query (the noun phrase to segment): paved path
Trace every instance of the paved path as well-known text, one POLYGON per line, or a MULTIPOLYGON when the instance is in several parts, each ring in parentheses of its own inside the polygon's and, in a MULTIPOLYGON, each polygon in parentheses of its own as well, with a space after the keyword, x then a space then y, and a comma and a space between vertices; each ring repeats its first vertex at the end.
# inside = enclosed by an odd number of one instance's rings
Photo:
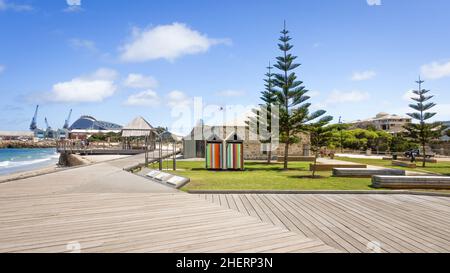
POLYGON ((0 184, 0 252, 69 252, 80 246, 82 252, 249 252, 336 252, 337 250, 316 239, 311 239, 280 226, 262 222, 258 219, 201 199, 196 195, 183 193, 122 170, 122 169, 143 161, 142 155, 22 180, 0 184))
MULTIPOLYGON (((351 168, 351 165, 360 164, 358 163, 357 163, 346 161, 339 160, 326 158, 321 158, 317 161, 320 163, 325 164, 334 164, 345 165, 349 165, 349 168, 351 168)), ((430 174, 431 173, 412 171, 406 171, 406 175, 409 176, 429 176, 430 174)), ((367 168, 376 169, 385 169, 388 167, 384 167, 372 165, 367 165, 367 168)))
POLYGON ((399 195, 335 195, 315 194, 311 195, 263 194, 221 194, 205 194, 199 196, 206 200, 257 218, 264 222, 284 227, 294 232, 310 238, 317 238, 329 245, 346 252, 372 252, 374 247, 381 246, 381 252, 407 253, 416 252, 450 252, 450 197, 438 197, 399 195))

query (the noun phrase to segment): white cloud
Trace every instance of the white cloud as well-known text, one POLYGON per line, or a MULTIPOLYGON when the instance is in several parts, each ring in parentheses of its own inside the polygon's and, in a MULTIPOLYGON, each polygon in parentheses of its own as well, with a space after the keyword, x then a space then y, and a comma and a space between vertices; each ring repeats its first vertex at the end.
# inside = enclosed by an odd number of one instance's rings
POLYGON ((377 75, 376 72, 375 72, 371 70, 367 70, 369 71, 355 72, 354 72, 351 78, 352 81, 361 81, 368 80, 373 78, 377 75))
POLYGON ((91 41, 92 40, 88 40, 73 38, 75 39, 70 39, 69 42, 70 46, 76 49, 84 49, 92 52, 96 52, 97 50, 95 42, 91 41))
POLYGON ((311 97, 311 98, 320 96, 322 94, 318 91, 310 91, 304 95, 308 96, 311 97))
POLYGON ((433 112, 436 112, 437 114, 434 119, 439 121, 443 121, 450 120, 450 103, 446 104, 437 104, 437 106, 431 110, 429 111, 433 112))
POLYGON ((333 90, 327 99, 324 104, 326 105, 329 104, 333 104, 350 103, 361 102, 369 99, 370 97, 369 93, 368 92, 356 91, 347 91, 333 90))
POLYGON ((5 66, 1 65, 0 66, 0 74, 4 72, 6 68, 5 66))
POLYGON ((370 6, 380 6, 382 5, 382 1, 380 0, 366 0, 367 4, 370 6))
POLYGON ((192 100, 185 94, 183 92, 176 90, 174 90, 167 95, 167 105, 173 108, 173 107, 182 106, 188 106, 190 105, 192 100))
POLYGON ((124 84, 127 87, 141 89, 150 89, 158 87, 158 83, 156 79, 151 76, 146 76, 141 74, 137 74, 131 73, 133 74, 129 74, 127 78, 125 79, 124 84))
POLYGON ((52 91, 44 96, 45 100, 53 102, 100 102, 114 94, 117 89, 114 80, 117 76, 117 72, 113 70, 104 68, 96 71, 92 75, 78 77, 66 82, 60 82, 53 85, 52 91))
POLYGON ((238 90, 223 90, 225 91, 218 92, 217 95, 223 97, 240 97, 244 96, 246 92, 238 90))
POLYGON ((406 92, 405 93, 402 97, 403 100, 408 101, 412 101, 411 97, 412 98, 413 97, 417 97, 418 96, 414 94, 413 91, 414 90, 410 90, 406 92))
POLYGON ((430 79, 435 80, 433 79, 438 79, 450 76, 450 61, 446 62, 442 62, 442 63, 437 62, 433 62, 429 64, 426 64, 421 67, 421 72, 426 79, 430 79))
POLYGON ((184 55, 189 55, 207 52, 213 45, 230 43, 229 39, 211 39, 197 31, 190 28, 186 25, 181 23, 174 23, 170 25, 162 25, 147 29, 134 28, 131 42, 121 47, 121 60, 128 62, 142 62, 160 59, 164 59, 172 61, 184 55))
POLYGON ((146 90, 148 91, 143 91, 129 96, 125 104, 129 106, 155 106, 159 105, 160 101, 159 97, 157 93, 151 90, 146 90))
POLYGON ((68 7, 63 10, 66 12, 76 12, 84 10, 81 7, 81 0, 66 0, 67 6, 68 7))
POLYGON ((30 5, 22 4, 18 4, 11 2, 7 0, 0 0, 0 11, 4 11, 9 10, 21 12, 19 11, 29 11, 33 10, 33 7, 30 5))
POLYGON ((80 11, 82 10, 81 5, 82 5, 81 0, 66 0, 66 2, 68 6, 66 9, 63 10, 66 12, 75 12, 80 11))

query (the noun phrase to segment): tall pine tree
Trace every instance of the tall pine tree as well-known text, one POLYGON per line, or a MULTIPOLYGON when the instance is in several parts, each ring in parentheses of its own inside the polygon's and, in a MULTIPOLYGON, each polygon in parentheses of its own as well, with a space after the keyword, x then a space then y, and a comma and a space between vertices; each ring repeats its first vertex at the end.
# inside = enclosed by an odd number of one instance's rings
POLYGON ((309 91, 303 86, 303 82, 299 80, 293 70, 301 65, 293 62, 298 58, 290 53, 293 47, 290 43, 291 39, 285 23, 284 28, 281 32, 280 42, 278 46, 282 53, 282 56, 276 58, 277 62, 274 66, 281 72, 274 74, 274 81, 276 100, 280 107, 280 140, 285 144, 284 151, 284 169, 288 169, 288 163, 289 149, 290 145, 299 141, 298 135, 299 133, 308 131, 307 123, 325 114, 325 111, 321 110, 311 113, 308 111, 311 104, 306 102, 311 98, 305 94, 309 91))
POLYGON ((408 113, 409 116, 418 121, 418 123, 412 123, 405 126, 405 128, 407 131, 407 136, 409 137, 421 145, 422 150, 421 154, 423 158, 423 167, 427 166, 426 165, 426 147, 430 140, 435 139, 440 137, 444 128, 441 123, 427 123, 427 119, 428 120, 434 117, 438 113, 430 112, 428 111, 437 105, 433 102, 429 102, 434 96, 427 94, 431 91, 421 88, 424 81, 419 78, 419 80, 415 82, 418 84, 419 89, 412 92, 417 96, 410 98, 416 102, 408 106, 417 112, 412 113, 408 113))
POLYGON ((261 143, 268 144, 266 148, 267 156, 267 163, 270 164, 272 157, 272 108, 276 102, 276 98, 273 89, 273 77, 272 70, 273 68, 269 61, 269 65, 267 68, 268 72, 265 74, 266 78, 264 81, 265 90, 261 92, 261 96, 260 98, 263 102, 257 109, 253 109, 254 117, 249 117, 249 121, 247 123, 257 130, 257 134, 263 139, 260 139, 261 143), (265 129, 263 133, 261 130, 261 127, 265 129))

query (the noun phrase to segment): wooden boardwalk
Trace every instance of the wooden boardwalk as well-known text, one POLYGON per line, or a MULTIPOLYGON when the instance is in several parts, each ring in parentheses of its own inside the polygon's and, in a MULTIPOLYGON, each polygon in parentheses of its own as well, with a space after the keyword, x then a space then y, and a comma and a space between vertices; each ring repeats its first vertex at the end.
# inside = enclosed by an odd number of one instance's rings
POLYGON ((71 252, 79 246, 82 252, 242 252, 372 252, 379 245, 382 252, 450 252, 450 198, 401 195, 276 195, 257 194, 253 195, 194 195, 183 193, 122 170, 143 161, 143 155, 118 160, 0 184, 0 252, 71 252))
POLYGON ((133 157, 124 159, 7 183, 0 184, 0 252, 71 252, 79 246, 82 252, 155 252, 159 253, 170 252, 216 252, 334 252, 338 251, 322 242, 288 230, 284 227, 262 222, 258 219, 201 199, 198 196, 180 192, 124 171, 121 168, 134 164, 143 158, 133 157))
POLYGON ((444 197, 415 196, 405 195, 322 195, 252 194, 232 194, 228 195, 206 194, 199 197, 220 205, 257 218, 264 222, 284 227, 303 236, 311 238, 317 238, 329 245, 346 252, 372 252, 377 246, 381 247, 381 252, 397 253, 428 252, 450 252, 450 198, 444 197))

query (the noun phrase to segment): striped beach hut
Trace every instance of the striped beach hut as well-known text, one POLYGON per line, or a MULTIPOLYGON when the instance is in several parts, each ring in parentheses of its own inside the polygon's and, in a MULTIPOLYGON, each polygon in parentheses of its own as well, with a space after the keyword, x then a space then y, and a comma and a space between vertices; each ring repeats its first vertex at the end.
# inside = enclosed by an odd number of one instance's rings
POLYGON ((220 137, 215 134, 212 134, 206 141, 206 169, 211 170, 221 170, 224 168, 223 161, 223 141, 220 137))
POLYGON ((231 170, 244 170, 244 155, 243 138, 242 138, 235 132, 234 132, 227 137, 225 141, 226 143, 226 169, 231 170))

